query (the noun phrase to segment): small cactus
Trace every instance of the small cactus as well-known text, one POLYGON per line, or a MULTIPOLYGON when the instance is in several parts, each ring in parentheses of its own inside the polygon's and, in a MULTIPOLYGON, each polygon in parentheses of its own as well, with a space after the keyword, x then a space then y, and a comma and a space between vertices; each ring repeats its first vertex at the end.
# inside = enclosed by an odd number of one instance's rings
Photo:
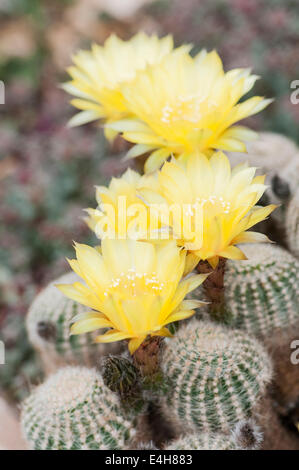
POLYGON ((241 328, 252 334, 262 337, 266 336, 276 328, 284 328, 299 321, 299 291, 298 287, 299 275, 299 261, 284 249, 271 244, 254 244, 242 246, 243 249, 249 260, 239 262, 228 260, 225 273, 226 299, 227 307, 231 314, 233 326, 241 328))
POLYGON ((234 429, 232 433, 232 439, 235 444, 239 449, 250 450, 255 450, 259 448, 263 441, 263 434, 260 428, 254 420, 250 419, 251 420, 245 420, 238 422, 234 429))
POLYGON ((299 188, 289 203, 286 215, 286 223, 285 223, 287 239, 288 246, 291 252, 299 259, 299 188))
MULTIPOLYGON (((261 132, 256 140, 247 143, 247 154, 243 153, 229 152, 229 159, 233 165, 247 161, 252 166, 257 167, 257 174, 266 174, 266 183, 268 186, 267 192, 262 196, 265 204, 273 203, 278 205, 278 208, 271 214, 270 218, 275 224, 276 229, 280 230, 283 229, 286 216, 286 208, 289 200, 295 192, 299 182, 299 150, 295 142, 289 138, 283 135, 270 132, 261 132)), ((271 229, 270 236, 274 235, 271 229)), ((266 229, 268 224, 263 224, 266 229)), ((279 235, 284 234, 281 230, 279 235)))
POLYGON ((140 412, 145 409, 145 402, 143 398, 141 377, 138 370, 130 360, 123 356, 114 356, 110 355, 102 358, 101 371, 104 383, 112 392, 117 393, 125 410, 133 409, 137 412, 140 412))
POLYGON ((97 336, 98 332, 89 333, 85 335, 74 336, 70 336, 70 326, 75 315, 87 311, 88 309, 74 301, 68 299, 55 287, 56 283, 69 283, 74 282, 80 278, 74 273, 70 272, 51 283, 36 297, 29 310, 26 321, 29 338, 36 350, 40 352, 46 371, 49 373, 55 372, 61 365, 78 365, 95 366, 100 356, 111 353, 117 353, 121 350, 119 344, 114 343, 108 344, 95 344, 93 339, 97 336))
POLYGON ((261 344, 242 331, 230 329, 221 325, 205 321, 193 320, 179 330, 177 334, 166 346, 163 359, 163 367, 165 378, 169 380, 168 394, 162 398, 162 407, 167 417, 171 418, 175 427, 184 432, 227 432, 239 421, 247 419, 253 415, 259 400, 263 395, 272 375, 271 361, 261 344))
POLYGON ((164 447, 167 450, 255 450, 259 448, 263 439, 263 435, 259 428, 253 420, 239 422, 231 434, 222 434, 218 433, 212 434, 207 433, 193 434, 182 436, 164 447))
POLYGON ((132 362, 128 359, 124 357, 120 356, 113 356, 109 355, 111 356, 104 357, 102 361, 102 373, 104 382, 107 387, 112 391, 119 394, 121 397, 125 398, 136 392, 136 388, 140 388, 139 387, 140 376, 138 371, 132 362))
POLYGON ((126 414, 121 406, 117 395, 112 393, 104 384, 102 377, 96 370, 83 367, 73 367, 69 366, 60 370, 48 378, 45 383, 37 387, 29 397, 23 402, 21 419, 24 436, 30 448, 36 450, 83 450, 94 449, 107 450, 124 449, 128 442, 136 435, 136 417, 132 414, 126 414))
POLYGON ((183 436, 167 445, 166 444, 165 450, 180 450, 184 451, 187 450, 238 450, 235 444, 230 437, 224 434, 210 434, 202 433, 200 434, 192 434, 183 436))

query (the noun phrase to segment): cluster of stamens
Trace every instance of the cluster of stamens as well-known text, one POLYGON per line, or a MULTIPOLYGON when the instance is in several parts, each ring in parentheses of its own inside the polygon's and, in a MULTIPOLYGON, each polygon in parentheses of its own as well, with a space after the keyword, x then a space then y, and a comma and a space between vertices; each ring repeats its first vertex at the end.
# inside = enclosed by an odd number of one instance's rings
POLYGON ((211 204, 216 209, 223 211, 224 214, 228 214, 230 212, 231 208, 231 204, 229 201, 225 201, 222 196, 218 197, 214 195, 209 196, 211 197, 206 198, 202 198, 198 197, 196 198, 194 203, 190 204, 185 204, 184 207, 184 211, 185 215, 193 216, 195 215, 195 211, 199 209, 199 208, 203 208, 207 204, 211 204))
POLYGON ((126 272, 122 272, 116 277, 112 279, 107 291, 103 294, 106 296, 114 291, 119 291, 126 290, 130 294, 134 296, 140 295, 142 293, 156 292, 157 293, 162 291, 165 286, 165 283, 159 280, 155 272, 149 273, 144 273, 136 272, 135 268, 131 268, 126 272))
POLYGON ((188 121, 193 123, 197 123, 202 117, 202 104, 204 101, 208 111, 211 111, 211 108, 217 108, 217 104, 211 101, 207 101, 205 97, 193 95, 187 96, 179 96, 177 101, 174 107, 167 103, 162 110, 161 122, 168 124, 172 121, 188 121))

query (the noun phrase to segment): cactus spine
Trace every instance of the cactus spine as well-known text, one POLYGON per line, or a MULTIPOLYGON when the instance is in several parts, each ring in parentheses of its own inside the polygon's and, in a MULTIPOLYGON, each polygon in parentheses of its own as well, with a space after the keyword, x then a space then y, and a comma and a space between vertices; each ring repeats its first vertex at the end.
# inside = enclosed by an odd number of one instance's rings
POLYGON ((182 436, 166 446, 166 450, 255 450, 259 448, 263 440, 263 434, 257 424, 252 420, 244 420, 239 422, 238 422, 233 431, 229 434, 212 433, 192 434, 182 436))
POLYGON ((94 449, 107 450, 124 449, 126 445, 136 434, 136 417, 132 414, 125 413, 116 394, 112 393, 104 384, 101 376, 96 370, 83 367, 69 367, 62 369, 47 379, 45 383, 36 388, 23 404, 21 417, 23 433, 31 449, 38 450, 63 450, 94 449))
POLYGON ((231 440, 230 436, 223 434, 204 434, 206 433, 198 435, 196 434, 191 434, 180 438, 172 442, 165 447, 165 450, 237 450, 235 443, 231 440))
POLYGON ((228 432, 236 423, 253 415, 258 401, 263 395, 272 375, 272 368, 270 360, 262 345, 245 333, 238 330, 234 330, 211 322, 193 320, 178 331, 175 337, 168 343, 164 353, 163 366, 165 377, 170 382, 167 396, 162 398, 162 406, 167 417, 171 418, 175 426, 184 432, 228 432))
POLYGON ((244 329, 249 333, 263 337, 276 328, 283 328, 295 323, 299 320, 299 291, 298 287, 299 275, 299 261, 284 249, 274 245, 266 244, 243 245, 243 250, 249 259, 241 262, 229 260, 226 267, 225 278, 227 307, 232 316, 232 325, 244 329))

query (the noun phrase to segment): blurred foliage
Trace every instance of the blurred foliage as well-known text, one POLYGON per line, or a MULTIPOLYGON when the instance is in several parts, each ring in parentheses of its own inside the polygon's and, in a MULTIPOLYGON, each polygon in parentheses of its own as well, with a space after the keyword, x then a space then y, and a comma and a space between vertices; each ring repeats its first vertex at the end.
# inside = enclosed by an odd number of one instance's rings
MULTIPOLYGON (((96 242, 82 219, 84 207, 94 206, 94 186, 125 170, 119 154, 124 149, 117 141, 113 148, 108 146, 97 123, 69 130, 66 125, 73 112, 68 102, 69 98, 57 85, 66 79, 65 67, 69 65, 71 53, 81 47, 88 47, 92 41, 103 42, 112 31, 126 39, 139 30, 162 34, 173 33, 176 43, 193 42, 193 54, 203 47, 218 50, 226 68, 239 67, 250 67, 261 77, 255 89, 260 94, 275 98, 275 103, 257 117, 250 118, 248 122, 253 128, 281 132, 299 141, 299 107, 290 103, 290 82, 299 78, 299 5, 297 0, 216 0, 209 2, 205 0, 160 0, 151 2, 129 18, 117 20, 117 12, 102 8, 103 0, 0 0, 0 80, 4 80, 6 92, 6 105, 0 107, 1 124, 0 131, 0 329, 2 332, 5 317, 20 319, 41 287, 68 269, 65 257, 72 255, 72 241, 96 242)), ((20 346, 3 382, 6 388, 15 373, 18 384, 22 354, 27 358, 27 346, 17 341, 20 346)))

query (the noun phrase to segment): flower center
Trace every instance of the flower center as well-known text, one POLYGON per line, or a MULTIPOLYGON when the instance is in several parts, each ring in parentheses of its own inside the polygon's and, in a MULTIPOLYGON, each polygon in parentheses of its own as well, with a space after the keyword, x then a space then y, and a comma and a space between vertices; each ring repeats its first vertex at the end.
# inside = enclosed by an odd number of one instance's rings
POLYGON ((190 204, 184 204, 184 211, 185 215, 194 216, 197 210, 202 210, 209 214, 217 215, 222 213, 227 214, 231 211, 231 204, 229 201, 225 201, 223 197, 219 196, 212 195, 207 198, 203 198, 199 197, 196 198, 194 203, 190 204))
POLYGON ((217 103, 213 101, 209 100, 202 96, 192 95, 185 95, 183 96, 179 96, 175 104, 166 103, 162 111, 161 121, 166 124, 178 121, 187 121, 194 124, 199 122, 205 114, 214 110, 217 108, 217 103))
POLYGON ((127 296, 137 296, 156 293, 157 294, 162 291, 165 286, 165 283, 160 281, 157 277, 156 272, 148 273, 144 273, 136 272, 135 268, 131 268, 126 272, 121 272, 118 277, 112 278, 110 285, 109 285, 107 290, 104 294, 106 297, 110 292, 110 294, 117 293, 124 294, 127 296))

